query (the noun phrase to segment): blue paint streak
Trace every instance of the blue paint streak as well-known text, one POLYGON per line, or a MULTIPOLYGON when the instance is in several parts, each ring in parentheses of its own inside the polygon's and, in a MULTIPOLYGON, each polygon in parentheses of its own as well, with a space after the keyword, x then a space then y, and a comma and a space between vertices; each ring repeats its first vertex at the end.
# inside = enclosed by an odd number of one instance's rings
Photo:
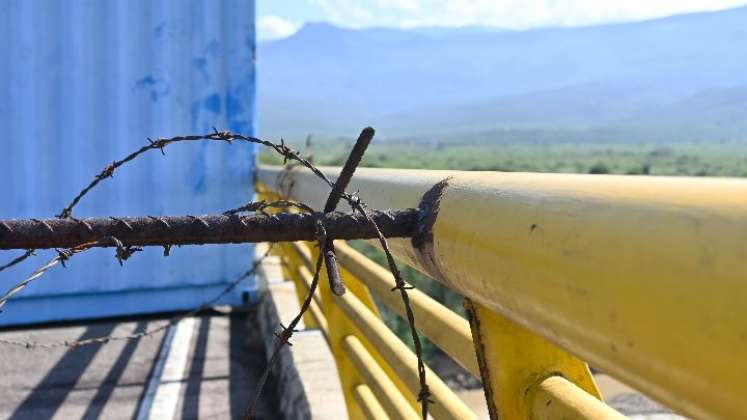
MULTIPOLYGON (((216 94, 211 95, 204 99, 203 103, 205 108, 209 111, 214 112, 212 113, 219 114, 221 111, 221 100, 220 95, 216 93, 216 94)), ((229 108, 228 112, 230 115, 232 111, 229 108)))

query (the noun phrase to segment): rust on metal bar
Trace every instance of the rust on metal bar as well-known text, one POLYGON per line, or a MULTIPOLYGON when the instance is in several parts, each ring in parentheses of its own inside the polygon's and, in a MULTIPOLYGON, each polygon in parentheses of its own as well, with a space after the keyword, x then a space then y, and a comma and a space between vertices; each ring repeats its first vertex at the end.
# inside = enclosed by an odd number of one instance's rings
MULTIPOLYGON (((0 220, 0 249, 34 249, 67 248, 111 236, 118 238, 124 245, 151 246, 304 241, 316 240, 318 221, 322 222, 330 239, 377 239, 377 233, 363 215, 355 213, 285 213, 247 216, 227 215, 140 217, 68 219, 53 218, 38 220, 28 219, 0 220)), ((394 210, 370 212, 373 218, 386 237, 411 237, 417 223, 418 209, 399 209, 394 210)))
MULTIPOLYGON (((371 127, 366 127, 360 134, 343 167, 331 191, 325 204, 324 213, 333 212, 336 208, 367 148, 374 136, 375 130, 371 127)), ((325 243, 325 247, 323 255, 328 276, 330 287, 334 294, 338 296, 342 296, 346 290, 345 286, 340 276, 338 265, 336 259, 336 255, 333 240, 329 239, 325 243)))

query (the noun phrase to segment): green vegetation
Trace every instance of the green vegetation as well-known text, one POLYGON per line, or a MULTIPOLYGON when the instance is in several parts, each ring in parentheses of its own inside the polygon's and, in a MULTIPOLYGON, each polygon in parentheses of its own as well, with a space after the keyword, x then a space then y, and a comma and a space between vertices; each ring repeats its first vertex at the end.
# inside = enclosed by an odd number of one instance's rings
MULTIPOLYGON (((363 160, 362 166, 375 167, 507 171, 572 173, 595 173, 747 177, 747 141, 735 141, 710 143, 624 144, 611 144, 560 142, 467 144, 452 142, 385 141, 373 144, 363 160)), ((322 165, 342 165, 352 144, 352 139, 316 141, 313 146, 315 163, 322 165)), ((260 161, 264 163, 281 164, 281 159, 269 154, 261 154, 260 161)))

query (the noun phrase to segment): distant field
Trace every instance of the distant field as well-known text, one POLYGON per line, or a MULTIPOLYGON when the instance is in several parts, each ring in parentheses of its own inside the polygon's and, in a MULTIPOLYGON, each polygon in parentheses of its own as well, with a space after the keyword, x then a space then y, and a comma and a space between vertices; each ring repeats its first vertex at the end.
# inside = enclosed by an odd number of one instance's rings
MULTIPOLYGON (((565 142, 561 143, 533 143, 463 144, 456 142, 422 143, 414 141, 400 142, 385 141, 372 144, 363 161, 363 166, 376 167, 446 169, 573 173, 596 173, 747 177, 747 142, 674 143, 656 144, 610 144, 565 142)), ((312 146, 315 163, 322 165, 341 165, 352 145, 352 139, 318 140, 312 146)), ((281 159, 268 153, 259 156, 262 163, 281 164, 281 159)))

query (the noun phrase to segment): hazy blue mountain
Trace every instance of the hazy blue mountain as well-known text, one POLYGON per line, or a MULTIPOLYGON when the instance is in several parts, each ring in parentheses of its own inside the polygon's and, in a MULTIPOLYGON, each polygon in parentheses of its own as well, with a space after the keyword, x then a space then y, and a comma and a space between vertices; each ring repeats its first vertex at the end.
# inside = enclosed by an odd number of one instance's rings
POLYGON ((713 88, 702 91, 670 104, 661 106, 652 106, 642 109, 623 120, 617 121, 616 125, 620 127, 634 127, 640 130, 649 127, 653 129, 666 130, 673 136, 681 137, 685 139, 708 139, 712 140, 727 139, 738 139, 747 140, 747 84, 725 88, 713 88))
POLYGON ((672 104, 682 98, 682 94, 662 87, 633 82, 597 82, 502 97, 490 100, 476 100, 465 103, 441 104, 424 107, 411 111, 387 115, 382 119, 381 127, 406 133, 416 133, 426 127, 436 127, 446 124, 459 131, 492 129, 497 128, 509 130, 536 129, 586 130, 599 126, 616 125, 623 117, 635 115, 643 108, 657 107, 659 109, 672 104))
POLYGON ((424 28, 408 30, 378 28, 363 30, 344 29, 325 24, 308 24, 290 38, 259 44, 259 105, 260 129, 264 135, 296 135, 312 132, 322 134, 351 134, 367 123, 376 125, 382 134, 396 135, 426 131, 454 131, 504 129, 587 129, 597 127, 637 128, 690 125, 702 118, 705 125, 735 135, 742 133, 740 117, 745 115, 747 75, 747 7, 717 12, 690 14, 642 22, 577 28, 553 28, 522 31, 497 30, 489 28, 424 28))

